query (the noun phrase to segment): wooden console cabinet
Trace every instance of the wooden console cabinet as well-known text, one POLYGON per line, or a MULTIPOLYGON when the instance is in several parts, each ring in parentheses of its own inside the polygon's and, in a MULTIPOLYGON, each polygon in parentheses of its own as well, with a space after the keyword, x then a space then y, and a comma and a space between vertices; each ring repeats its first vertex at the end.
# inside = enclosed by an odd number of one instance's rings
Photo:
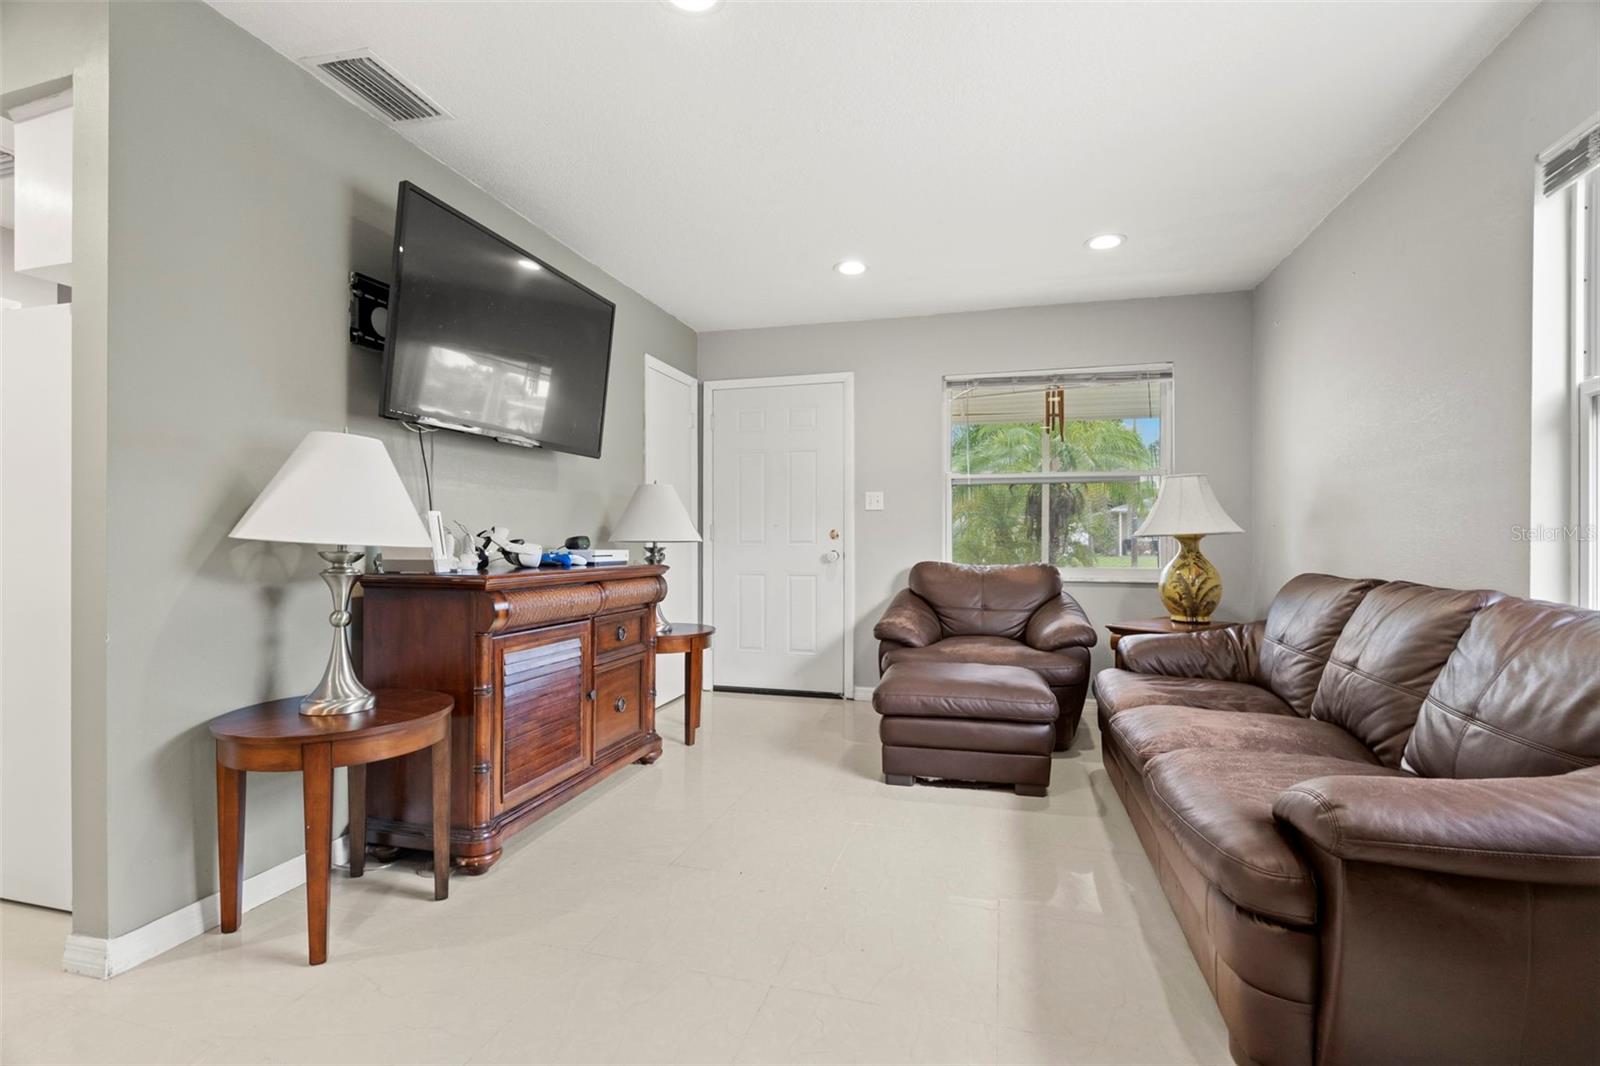
MULTIPOLYGON (((631 762, 651 763, 663 749, 655 726, 654 681, 655 605, 665 594, 664 566, 632 565, 587 569, 454 575, 372 573, 361 578, 363 681, 371 688, 425 689, 453 696, 450 852, 462 872, 482 873, 500 857, 504 838, 631 762)), ((367 842, 380 845, 430 849, 430 770, 425 754, 374 765, 367 773, 367 842)))

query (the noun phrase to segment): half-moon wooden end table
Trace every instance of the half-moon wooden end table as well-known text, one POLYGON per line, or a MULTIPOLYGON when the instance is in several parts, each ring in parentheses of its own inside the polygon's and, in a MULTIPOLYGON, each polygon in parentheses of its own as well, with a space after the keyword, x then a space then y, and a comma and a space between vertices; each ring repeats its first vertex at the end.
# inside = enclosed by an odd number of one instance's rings
POLYGON ((692 746, 695 742, 695 733, 700 724, 704 651, 709 647, 715 626, 690 623, 674 624, 668 632, 657 632, 655 651, 657 655, 681 653, 686 655, 685 672, 685 745, 692 746))
POLYGON ((408 690, 378 690, 376 708, 353 715, 301 716, 299 697, 258 704, 222 715, 210 722, 216 753, 222 933, 235 932, 241 923, 246 772, 302 772, 303 780, 309 958, 311 966, 327 961, 333 769, 343 766, 349 769, 350 875, 358 878, 365 871, 365 765, 431 748, 435 900, 448 896, 450 724, 454 701, 442 693, 408 690))

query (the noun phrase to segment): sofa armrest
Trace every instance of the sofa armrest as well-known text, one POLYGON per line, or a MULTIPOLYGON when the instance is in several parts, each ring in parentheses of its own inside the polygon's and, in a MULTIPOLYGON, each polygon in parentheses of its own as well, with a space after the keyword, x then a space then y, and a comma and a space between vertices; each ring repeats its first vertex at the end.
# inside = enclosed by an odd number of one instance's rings
POLYGON ((1055 651, 1071 647, 1092 648, 1098 641, 1097 631, 1078 602, 1067 591, 1062 590, 1058 597, 1040 606, 1029 619, 1024 635, 1025 643, 1036 650, 1055 651))
POLYGON ((925 647, 940 640, 942 630, 937 617, 929 604, 910 589, 901 589, 891 600, 873 630, 874 636, 879 640, 915 647, 925 647))
POLYGON ((1531 778, 1465 779, 1389 777, 1323 777, 1299 783, 1277 796, 1273 814, 1315 846, 1343 861, 1372 863, 1470 877, 1544 884, 1600 886, 1600 766, 1562 774, 1531 778))
POLYGON ((1251 622, 1186 633, 1129 635, 1116 644, 1125 668, 1134 672, 1178 677, 1250 683, 1254 682, 1263 623, 1251 622))

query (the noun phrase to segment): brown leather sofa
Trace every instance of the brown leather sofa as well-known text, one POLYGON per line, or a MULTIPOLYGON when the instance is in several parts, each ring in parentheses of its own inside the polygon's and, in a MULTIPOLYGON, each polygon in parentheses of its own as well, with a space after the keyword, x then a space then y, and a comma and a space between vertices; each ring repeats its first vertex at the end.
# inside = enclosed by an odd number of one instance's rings
POLYGON ((1101 671, 1094 682, 1107 767, 1228 1026, 1232 1053, 1239 1064, 1446 1063, 1600 1063, 1600 613, 1475 591, 1304 574, 1285 585, 1261 622, 1190 634, 1128 637, 1120 644, 1126 669, 1101 671))
POLYGON ((923 561, 912 568, 907 588, 896 593, 873 631, 880 642, 880 672, 896 663, 927 662, 967 663, 1024 667, 1044 677, 1060 707, 1055 734, 1055 750, 1069 748, 1079 722, 1090 679, 1090 649, 1097 641, 1096 631, 1075 599, 1063 589, 1058 569, 1045 565, 975 566, 923 561))

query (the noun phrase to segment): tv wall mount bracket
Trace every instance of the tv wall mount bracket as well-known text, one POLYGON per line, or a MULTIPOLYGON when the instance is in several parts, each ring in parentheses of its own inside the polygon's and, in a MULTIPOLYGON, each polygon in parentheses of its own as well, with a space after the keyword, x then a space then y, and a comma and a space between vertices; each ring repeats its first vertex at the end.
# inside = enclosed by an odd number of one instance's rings
POLYGON ((349 306, 349 340, 352 345, 379 352, 384 350, 390 285, 361 272, 351 272, 349 276, 350 301, 349 306))

